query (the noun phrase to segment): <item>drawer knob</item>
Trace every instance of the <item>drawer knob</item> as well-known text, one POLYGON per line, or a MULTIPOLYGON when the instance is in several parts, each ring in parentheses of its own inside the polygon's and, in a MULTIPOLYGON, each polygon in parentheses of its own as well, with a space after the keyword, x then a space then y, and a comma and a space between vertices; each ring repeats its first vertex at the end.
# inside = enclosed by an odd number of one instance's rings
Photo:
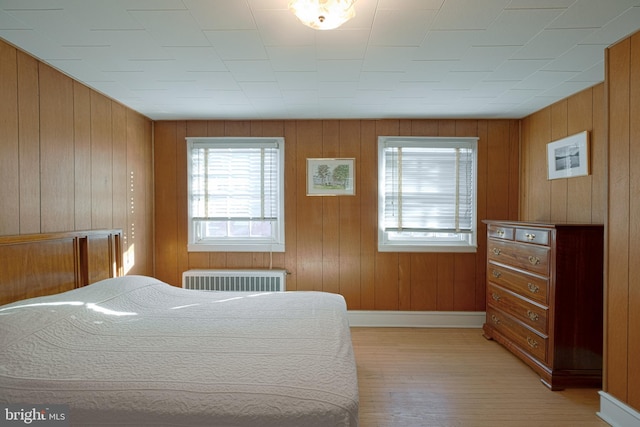
POLYGON ((533 256, 529 256, 528 258, 529 262, 533 265, 536 265, 540 264, 540 259, 537 257, 533 256))
POLYGON ((492 270, 492 275, 496 278, 500 278, 501 276, 501 272, 500 272, 496 270, 492 270))
POLYGON ((525 236, 529 241, 531 241, 535 239, 536 235, 532 233, 526 233, 525 236))
POLYGON ((500 301, 501 298, 500 295, 495 292, 493 292, 492 295, 492 299, 495 301, 500 301))
POLYGON ((498 235, 501 236, 501 237, 505 235, 505 231, 502 229, 498 229, 497 232, 498 235))
POLYGON ((527 314, 528 318, 532 321, 538 321, 539 319, 539 315, 536 313, 530 310, 527 310, 527 314))
POLYGON ((492 248, 492 253, 493 251, 494 255, 499 255, 501 254, 501 250, 498 248, 492 248))
POLYGON ((497 325, 498 324, 500 324, 500 320, 497 316, 493 315, 492 314, 491 318, 493 322, 497 325))
POLYGON ((527 283, 527 286, 529 290, 533 293, 538 293, 540 288, 536 285, 532 283, 527 283))
POLYGON ((528 336, 527 338, 527 342, 530 347, 534 348, 534 349, 538 347, 538 342, 534 339, 528 336))

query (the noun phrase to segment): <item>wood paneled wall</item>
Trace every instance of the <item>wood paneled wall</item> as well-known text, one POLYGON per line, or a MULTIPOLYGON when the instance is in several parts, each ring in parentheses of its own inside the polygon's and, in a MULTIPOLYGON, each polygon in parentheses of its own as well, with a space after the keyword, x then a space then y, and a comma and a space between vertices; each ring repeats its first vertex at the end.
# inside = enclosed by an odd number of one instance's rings
POLYGON ((606 349, 604 390, 640 412, 640 318, 640 221, 640 32, 608 48, 606 58, 607 75, 608 134, 608 199, 606 265, 605 345, 606 349))
POLYGON ((520 219, 526 221, 540 221, 594 223, 604 223, 606 206, 606 129, 604 103, 604 84, 602 83, 540 110, 522 120, 520 219), (585 130, 590 132, 590 175, 565 179, 547 180, 547 172, 546 147, 548 143, 585 130))
POLYGON ((608 48, 606 58, 607 78, 605 82, 552 105, 522 120, 520 220, 562 221, 596 223, 604 223, 606 231, 605 292, 605 343, 604 390, 635 409, 640 411, 640 335, 640 266, 637 261, 640 257, 640 122, 640 32, 608 48), (546 143, 578 132, 589 129, 591 136, 591 176, 546 181, 546 143))
POLYGON ((481 219, 518 219, 519 120, 292 120, 288 121, 163 121, 155 123, 154 167, 155 171, 156 277, 180 287, 182 271, 194 268, 255 268, 273 266, 288 269, 287 288, 291 290, 320 290, 340 293, 346 298, 349 309, 467 311, 483 311, 485 306, 485 263, 486 231, 481 219), (377 140, 378 135, 446 136, 479 136, 479 246, 477 254, 415 253, 378 253, 377 247, 377 140), (187 253, 186 136, 283 136, 285 140, 286 173, 285 196, 286 252, 272 255, 262 253, 187 253), (306 159, 313 157, 354 157, 356 161, 356 196, 328 197, 310 197, 306 195, 306 159))
POLYGON ((153 271, 152 180, 152 124, 150 120, 72 79, 1 40, 0 41, 0 235, 46 233, 104 228, 119 228, 124 231, 124 272, 152 275, 153 271))

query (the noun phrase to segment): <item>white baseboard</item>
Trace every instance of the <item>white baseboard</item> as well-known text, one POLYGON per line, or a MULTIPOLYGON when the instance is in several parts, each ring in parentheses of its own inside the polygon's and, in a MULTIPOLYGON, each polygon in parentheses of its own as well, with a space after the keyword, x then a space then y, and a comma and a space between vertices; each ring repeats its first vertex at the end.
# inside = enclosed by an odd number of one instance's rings
POLYGON ((351 327, 413 327, 436 328, 481 328, 486 319, 486 312, 452 312, 430 311, 380 311, 352 310, 347 312, 351 327))
POLYGON ((600 391, 600 411, 596 414, 613 427, 640 427, 640 413, 626 404, 617 399, 606 392, 600 391))

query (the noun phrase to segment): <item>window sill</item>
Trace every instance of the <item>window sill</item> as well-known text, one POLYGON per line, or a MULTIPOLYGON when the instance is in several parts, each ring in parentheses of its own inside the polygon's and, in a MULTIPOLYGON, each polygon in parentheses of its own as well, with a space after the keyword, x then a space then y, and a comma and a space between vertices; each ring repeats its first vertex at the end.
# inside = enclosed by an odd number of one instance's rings
POLYGON ((465 245, 421 245, 399 244, 378 244, 378 252, 407 252, 422 253, 420 252, 429 253, 477 253, 477 246, 465 245))
POLYGON ((187 251, 190 252, 262 252, 266 253, 279 252, 285 252, 284 244, 262 244, 264 245, 256 244, 188 244, 187 251))

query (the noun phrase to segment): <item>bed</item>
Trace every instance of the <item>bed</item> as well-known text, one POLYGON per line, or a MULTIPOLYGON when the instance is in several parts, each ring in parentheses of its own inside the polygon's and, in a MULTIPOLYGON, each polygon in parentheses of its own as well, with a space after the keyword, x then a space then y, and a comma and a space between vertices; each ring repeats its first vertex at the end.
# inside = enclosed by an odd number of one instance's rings
MULTIPOLYGON (((109 269, 111 277, 55 294, 20 300, 0 307, 0 403, 68 404, 71 425, 192 426, 358 426, 358 399, 357 376, 344 299, 340 295, 318 292, 235 293, 185 290, 146 276, 117 276, 118 267, 109 269)), ((118 260, 117 253, 107 259, 118 260)))

